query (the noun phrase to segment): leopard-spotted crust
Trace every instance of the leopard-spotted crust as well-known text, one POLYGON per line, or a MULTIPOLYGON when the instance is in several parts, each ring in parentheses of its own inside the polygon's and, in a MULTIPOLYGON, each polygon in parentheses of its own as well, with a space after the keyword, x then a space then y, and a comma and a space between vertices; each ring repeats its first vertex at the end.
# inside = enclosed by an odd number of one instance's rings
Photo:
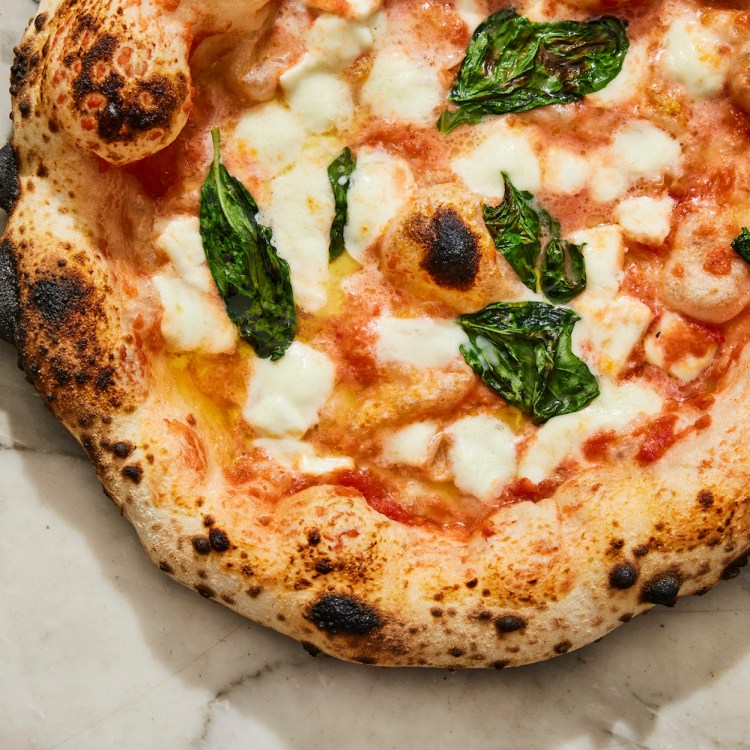
MULTIPOLYGON (((356 489, 323 485, 305 489, 273 505, 249 502, 246 494, 226 484, 187 402, 145 366, 137 338, 124 322, 125 298, 122 284, 113 284, 118 259, 102 252, 100 238, 108 234, 92 205, 111 204, 116 224, 138 200, 118 169, 101 169, 101 158, 116 165, 158 151, 183 127, 191 93, 184 43, 201 23, 230 26, 218 3, 205 19, 195 5, 144 0, 140 2, 44 1, 19 47, 13 71, 14 138, 19 190, 3 241, 17 279, 18 315, 13 333, 23 367, 46 403, 86 449, 106 490, 137 531, 152 561, 176 580, 258 622, 300 640, 307 649, 366 664, 501 668, 549 658, 586 645, 655 604, 672 606, 680 596, 703 593, 723 578, 735 576, 750 550, 750 444, 748 352, 736 361, 711 411, 712 426, 679 442, 664 460, 645 466, 629 461, 588 469, 561 485, 551 498, 501 507, 485 524, 486 532, 464 539, 424 526, 401 525, 372 509, 356 489), (67 82, 58 76, 60 65, 74 67, 95 49, 127 49, 136 77, 92 104, 93 130, 80 123, 77 97, 53 98, 67 82), (107 110, 116 100, 126 104, 157 73, 164 81, 164 96, 152 94, 139 104, 157 109, 154 116, 109 123, 107 110), (122 21, 151 15, 160 22, 137 27, 122 21), (138 64, 142 51, 159 71, 138 64)), ((98 75, 113 75, 106 66, 117 63, 114 51, 98 75)), ((247 15, 264 11, 250 0, 247 15)), ((138 225, 128 227, 133 237, 140 237, 138 225)))

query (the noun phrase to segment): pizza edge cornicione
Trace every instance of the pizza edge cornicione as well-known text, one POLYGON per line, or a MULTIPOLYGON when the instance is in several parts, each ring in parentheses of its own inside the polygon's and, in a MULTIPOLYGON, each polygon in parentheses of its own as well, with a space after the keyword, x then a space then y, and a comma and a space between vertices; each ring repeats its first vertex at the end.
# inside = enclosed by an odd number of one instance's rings
MULTIPOLYGON (((24 371, 45 403, 85 448, 109 496, 133 525, 153 562, 174 579, 256 621, 301 641, 307 650, 367 664, 457 667, 514 666, 546 659, 586 645, 655 604, 672 606, 680 596, 704 593, 723 578, 735 576, 750 550, 750 427, 746 418, 750 389, 745 377, 750 357, 744 350, 731 368, 711 410, 711 426, 682 438, 661 460, 645 465, 631 458, 588 468, 564 482, 549 498, 499 507, 479 532, 464 538, 431 525, 397 523, 372 508, 356 488, 332 484, 311 486, 270 503, 251 503, 240 491, 209 493, 218 471, 201 451, 192 450, 185 429, 201 430, 180 393, 158 372, 146 377, 137 334, 126 328, 112 276, 117 272, 94 242, 88 204, 118 193, 116 173, 76 147, 63 118, 55 115, 49 76, 55 36, 84 4, 44 2, 18 49, 12 75, 14 132, 13 153, 4 152, 17 177, 6 201, 13 204, 2 244, 2 266, 13 287, 13 336, 24 371)), ((190 85, 180 73, 169 77, 169 49, 163 53, 167 73, 151 95, 164 97, 159 134, 184 125, 183 107, 190 85)), ((88 29, 107 46, 117 2, 88 29)), ((145 140, 150 132, 134 105, 130 111, 131 145, 145 140)))

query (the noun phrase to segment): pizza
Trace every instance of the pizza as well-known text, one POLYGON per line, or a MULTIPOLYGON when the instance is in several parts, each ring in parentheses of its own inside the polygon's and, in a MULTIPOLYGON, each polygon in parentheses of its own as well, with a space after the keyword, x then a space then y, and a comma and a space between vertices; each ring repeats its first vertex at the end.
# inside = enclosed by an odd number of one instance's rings
POLYGON ((2 330, 15 344, 30 383, 86 450, 104 486, 161 570, 202 595, 300 641, 306 649, 366 664, 502 668, 550 658, 587 644, 655 605, 669 606, 738 573, 750 551, 750 387, 747 383, 750 328, 750 13, 734 2, 570 0, 383 0, 43 0, 16 51, 12 82, 14 137, 2 152, 2 204, 10 213, 0 252, 2 330))

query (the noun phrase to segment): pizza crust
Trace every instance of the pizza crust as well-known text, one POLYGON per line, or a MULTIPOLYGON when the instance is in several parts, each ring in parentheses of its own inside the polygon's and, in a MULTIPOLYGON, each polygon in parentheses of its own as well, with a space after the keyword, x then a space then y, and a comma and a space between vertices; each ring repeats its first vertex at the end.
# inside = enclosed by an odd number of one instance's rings
MULTIPOLYGON (((704 593, 719 580, 735 575, 750 551, 750 428, 745 417, 750 388, 743 374, 750 364, 746 351, 732 367, 711 411, 711 426, 680 441, 663 460, 643 466, 632 458, 585 470, 562 484, 550 498, 499 507, 476 534, 467 535, 393 521, 373 509, 356 489, 327 485, 308 488, 274 504, 253 500, 249 487, 226 482, 201 422, 146 361, 129 324, 133 304, 114 277, 118 265, 96 248, 96 213, 87 207, 104 195, 118 196, 125 207, 134 197, 116 170, 104 170, 88 153, 119 164, 158 150, 181 129, 190 92, 182 48, 158 47, 179 94, 166 107, 158 139, 136 128, 116 139, 96 138, 81 130, 67 99, 65 113, 50 104, 62 50, 48 41, 71 33, 72 2, 45 2, 23 39, 14 68, 14 120, 19 192, 3 241, 17 284, 18 313, 13 331, 21 365, 45 402, 84 446, 107 492, 135 528, 153 562, 178 581, 260 623, 296 638, 309 650, 367 664, 459 667, 514 666, 552 657, 588 644, 655 604, 671 606, 681 596, 704 593)), ((138 12, 172 19, 164 4, 143 1, 138 12)), ((117 8, 128 3, 109 2, 102 23, 108 34, 117 8)), ((250 467, 263 481, 263 463, 250 467)), ((143 240, 141 229, 133 228, 133 241, 143 240)))

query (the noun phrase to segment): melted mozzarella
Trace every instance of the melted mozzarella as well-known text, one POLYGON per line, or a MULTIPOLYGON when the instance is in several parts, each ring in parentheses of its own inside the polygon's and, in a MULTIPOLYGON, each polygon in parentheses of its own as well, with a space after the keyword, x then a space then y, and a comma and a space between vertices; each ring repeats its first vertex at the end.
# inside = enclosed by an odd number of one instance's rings
POLYGON ((645 196, 640 196, 627 199, 618 204, 615 210, 615 215, 619 224, 628 237, 642 243, 653 246, 661 245, 669 234, 671 227, 671 216, 675 201, 668 196, 653 198, 645 196))
POLYGON ((414 179, 407 163, 379 149, 365 147, 358 149, 356 167, 352 175, 348 195, 348 219, 344 233, 345 245, 348 252, 358 261, 362 261, 365 251, 380 235, 388 223, 408 201, 415 189, 414 179))
POLYGON ((211 292, 214 286, 213 278, 208 267, 201 237, 198 217, 188 216, 180 216, 161 223, 157 228, 158 235, 155 242, 158 247, 165 252, 177 273, 184 281, 205 293, 211 292))
POLYGON ((302 441, 291 439, 265 438, 259 438, 252 441, 253 445, 265 451, 268 455, 279 463, 295 471, 312 475, 319 475, 342 469, 353 469, 355 464, 352 458, 345 456, 319 456, 311 445, 302 441))
POLYGON ((620 73, 608 84, 602 89, 586 96, 586 101, 601 107, 612 107, 628 101, 639 94, 644 84, 649 67, 648 50, 645 44, 631 44, 628 50, 620 73))
POLYGON ((516 455, 515 436, 512 430, 503 422, 490 416, 479 415, 466 417, 455 422, 446 429, 445 433, 452 438, 449 453, 449 459, 456 487, 463 492, 473 495, 481 500, 489 500, 498 496, 503 487, 514 478, 516 471, 516 455))
POLYGON ((233 141, 235 148, 261 164, 267 177, 273 177, 292 164, 300 153, 305 137, 305 131, 293 114, 281 104, 269 103, 254 108, 241 118, 236 127, 233 141))
POLYGON ((372 44, 373 38, 370 29, 363 24, 347 20, 334 15, 325 13, 320 15, 311 28, 307 38, 308 50, 320 60, 335 68, 343 67, 349 64, 372 44))
POLYGON ((551 192, 563 194, 576 194, 586 186, 589 174, 589 163, 585 158, 573 152, 553 146, 544 153, 544 173, 543 180, 544 188, 551 192))
POLYGON ((265 359, 256 360, 243 416, 250 425, 271 436, 278 437, 300 437, 317 422, 319 413, 332 391, 335 378, 335 368, 333 362, 323 353, 305 344, 295 341, 280 360, 275 362, 265 359))
POLYGON ((520 462, 518 475, 537 483, 549 477, 559 464, 570 454, 578 455, 584 442, 598 432, 606 430, 622 430, 633 420, 639 417, 658 413, 662 406, 662 398, 649 388, 631 383, 615 385, 605 380, 601 382, 601 395, 583 410, 553 418, 543 425, 530 440, 527 448, 520 462))
POLYGON ((718 343, 706 338, 703 342, 703 353, 685 351, 677 358, 668 358, 666 350, 675 348, 685 341, 687 325, 682 316, 671 312, 665 312, 662 316, 655 327, 644 340, 644 348, 646 360, 667 372, 674 377, 685 382, 689 382, 697 378, 712 362, 718 350, 718 343))
POLYGON ((477 126, 477 131, 484 131, 484 135, 463 154, 452 161, 451 167, 469 189, 486 197, 501 199, 504 192, 501 171, 505 171, 518 189, 535 192, 541 187, 540 168, 535 151, 535 136, 531 130, 508 126, 504 121, 492 120, 488 126, 477 126))
POLYGON ((569 239, 574 243, 583 245, 583 251, 586 273, 586 289, 575 301, 594 298, 604 301, 613 300, 619 288, 624 260, 625 248, 620 227, 611 225, 602 225, 573 233, 569 239))
POLYGON ((310 133, 323 133, 334 130, 343 131, 349 124, 354 114, 354 106, 350 89, 345 80, 331 72, 314 64, 306 70, 301 71, 293 68, 280 78, 288 102, 292 111, 310 133))
POLYGON ((422 125, 431 125, 436 118, 436 112, 443 100, 443 90, 437 69, 422 62, 419 58, 409 55, 397 48, 382 50, 376 57, 370 74, 362 89, 361 98, 375 116, 422 125))
POLYGON ((481 22, 485 19, 486 15, 481 9, 476 0, 455 0, 454 4, 456 11, 464 22, 469 32, 472 33, 481 22))
POLYGON ((152 278, 154 285, 160 297, 162 307, 161 330, 166 348, 173 352, 184 352, 199 351, 213 354, 233 351, 236 345, 236 333, 233 325, 227 316, 223 303, 216 297, 210 296, 183 279, 165 275, 158 275, 152 278))
POLYGON ((661 59, 664 71, 671 79, 683 85, 692 96, 699 97, 709 97, 717 95, 722 91, 730 61, 730 56, 721 53, 721 39, 706 25, 688 16, 680 16, 673 21, 665 37, 666 45, 661 59))
POLYGON ((432 458, 436 450, 435 440, 438 430, 437 424, 429 421, 411 424, 392 434, 385 439, 381 453, 381 458, 388 464, 415 466, 425 466, 432 458))
POLYGON ((468 338, 461 328, 452 320, 440 320, 428 318, 399 318, 384 316, 373 321, 372 326, 377 337, 376 354, 378 362, 406 364, 421 368, 445 367, 461 359, 460 345, 468 342, 468 338))
POLYGON ((295 166, 273 179, 271 185, 271 204, 262 218, 269 219, 273 234, 273 242, 280 256, 289 262, 295 301, 300 307, 309 312, 315 312, 324 307, 327 301, 328 257, 329 233, 334 214, 334 203, 325 163, 314 156, 309 160, 300 160, 295 166))

